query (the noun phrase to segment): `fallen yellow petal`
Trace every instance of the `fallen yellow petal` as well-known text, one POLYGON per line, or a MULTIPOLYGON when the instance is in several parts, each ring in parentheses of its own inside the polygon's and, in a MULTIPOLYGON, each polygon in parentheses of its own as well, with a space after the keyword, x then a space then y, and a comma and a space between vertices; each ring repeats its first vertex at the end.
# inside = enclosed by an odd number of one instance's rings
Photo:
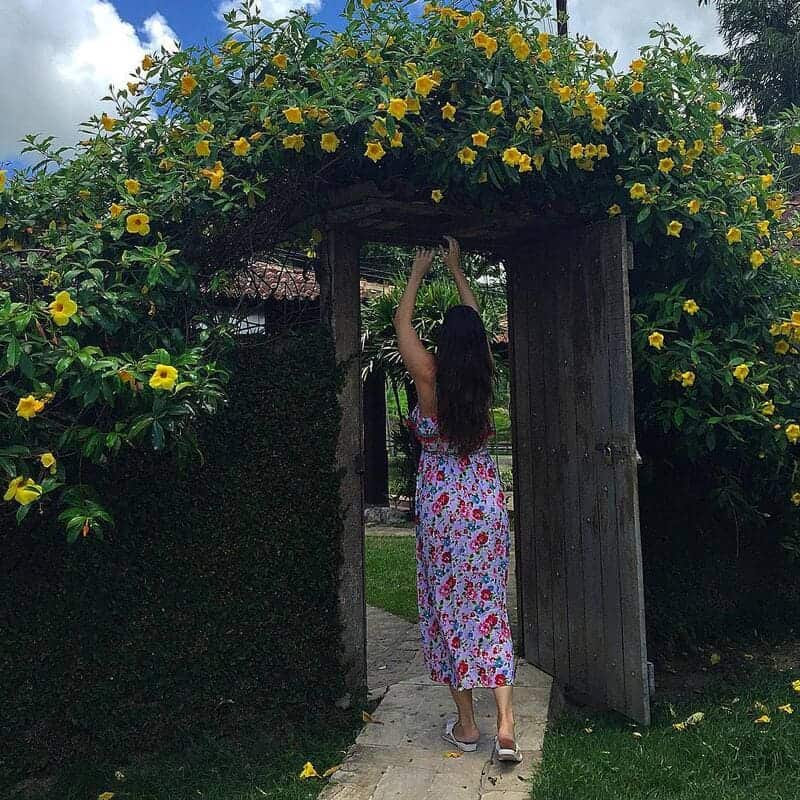
POLYGON ((767 724, 771 722, 771 720, 769 716, 765 714, 754 720, 755 724, 767 724))
POLYGON ((362 721, 369 723, 380 724, 385 724, 380 720, 375 719, 372 715, 367 712, 362 710, 362 721))
POLYGON ((98 795, 98 800, 110 800, 114 797, 114 793, 112 792, 104 792, 98 795))
POLYGON ((311 762, 306 762, 302 771, 300 772, 299 777, 301 779, 305 779, 311 777, 320 777, 316 770, 311 762))
POLYGON ((337 764, 328 768, 328 769, 324 771, 322 777, 327 778, 340 768, 341 764, 337 764))
POLYGON ((463 753, 459 751, 449 751, 444 753, 444 757, 447 758, 458 758, 462 757, 463 753))

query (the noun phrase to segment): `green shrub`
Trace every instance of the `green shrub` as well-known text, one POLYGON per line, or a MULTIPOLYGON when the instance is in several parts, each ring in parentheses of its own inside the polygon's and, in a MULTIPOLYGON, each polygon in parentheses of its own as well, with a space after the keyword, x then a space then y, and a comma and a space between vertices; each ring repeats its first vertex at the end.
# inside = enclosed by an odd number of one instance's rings
POLYGON ((103 541, 91 535, 67 546, 55 518, 30 514, 18 532, 7 516, 0 543, 1 725, 0 774, 11 781, 82 754, 123 757, 132 750, 163 746, 183 729, 222 729, 251 714, 282 712, 286 719, 343 692, 337 661, 336 580, 341 519, 334 459, 339 416, 332 342, 323 328, 285 337, 280 347, 246 343, 235 350, 229 405, 224 414, 203 423, 198 432, 199 452, 191 459, 165 453, 128 453, 113 471, 91 475, 114 513, 116 525, 103 541))

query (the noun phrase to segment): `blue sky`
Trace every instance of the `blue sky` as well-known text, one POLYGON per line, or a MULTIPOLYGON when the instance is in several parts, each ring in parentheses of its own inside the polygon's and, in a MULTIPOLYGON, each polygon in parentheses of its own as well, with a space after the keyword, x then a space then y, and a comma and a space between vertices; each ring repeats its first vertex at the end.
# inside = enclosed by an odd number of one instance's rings
MULTIPOLYGON (((78 124, 106 109, 100 101, 110 85, 122 86, 145 53, 163 46, 173 47, 175 38, 184 46, 219 41, 225 29, 219 14, 221 8, 234 4, 229 0, 0 0, 0 166, 20 166, 20 139, 29 132, 55 135, 57 144, 70 145, 80 139, 78 124)), ((699 9, 696 0, 659 0, 658 4, 636 0, 620 0, 602 4, 595 0, 568 0, 570 33, 588 35, 607 49, 620 51, 618 64, 623 70, 640 46, 648 43, 648 32, 659 22, 674 22, 683 32, 693 35, 710 53, 723 50, 717 30, 717 15, 712 3, 699 9)), ((298 4, 308 6, 315 18, 337 29, 342 23, 340 15, 344 0, 260 0, 263 15, 276 20, 298 4)))

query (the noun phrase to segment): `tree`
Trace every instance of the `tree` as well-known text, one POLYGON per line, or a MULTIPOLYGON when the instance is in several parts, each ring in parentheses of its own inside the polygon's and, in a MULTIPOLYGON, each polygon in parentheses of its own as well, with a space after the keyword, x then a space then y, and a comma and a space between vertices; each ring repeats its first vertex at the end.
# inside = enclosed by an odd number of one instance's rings
MULTIPOLYGON (((729 86, 737 100, 760 120, 800 103, 800 0, 715 0, 720 20, 720 31, 729 52, 720 58, 720 63, 729 70, 729 86)), ((709 0, 700 0, 705 5, 709 0)))

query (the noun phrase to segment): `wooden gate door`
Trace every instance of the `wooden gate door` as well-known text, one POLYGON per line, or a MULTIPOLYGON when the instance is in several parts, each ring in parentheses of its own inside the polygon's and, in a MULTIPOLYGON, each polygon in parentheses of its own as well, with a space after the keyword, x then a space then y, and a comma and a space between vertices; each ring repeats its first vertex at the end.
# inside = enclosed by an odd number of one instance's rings
POLYGON ((628 285, 628 249, 623 217, 593 224, 571 223, 514 244, 514 251, 505 253, 509 303, 509 335, 512 368, 511 415, 513 424, 515 536, 519 610, 524 658, 552 676, 570 698, 590 705, 615 709, 647 726, 650 719, 636 469, 628 285))

